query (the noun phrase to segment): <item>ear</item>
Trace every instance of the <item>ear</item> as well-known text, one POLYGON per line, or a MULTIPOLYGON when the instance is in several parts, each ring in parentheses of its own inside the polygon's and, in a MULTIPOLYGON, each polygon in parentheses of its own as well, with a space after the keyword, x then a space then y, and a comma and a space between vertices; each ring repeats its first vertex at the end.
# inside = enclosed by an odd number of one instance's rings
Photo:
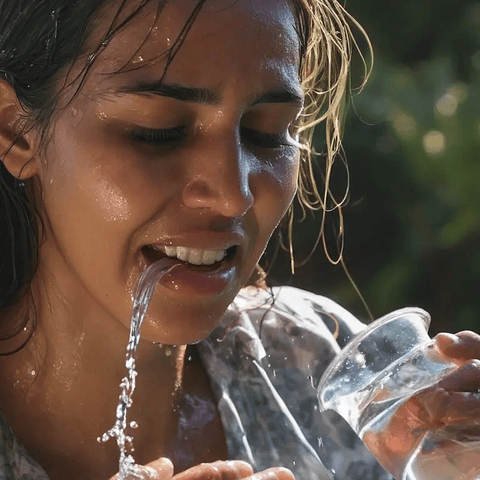
POLYGON ((0 78, 0 159, 3 163, 10 174, 20 180, 24 180, 32 177, 38 173, 38 168, 37 163, 34 157, 37 152, 38 146, 38 136, 35 129, 29 129, 22 133, 18 128, 19 122, 22 118, 23 110, 18 99, 15 91, 11 84, 5 80, 0 78))

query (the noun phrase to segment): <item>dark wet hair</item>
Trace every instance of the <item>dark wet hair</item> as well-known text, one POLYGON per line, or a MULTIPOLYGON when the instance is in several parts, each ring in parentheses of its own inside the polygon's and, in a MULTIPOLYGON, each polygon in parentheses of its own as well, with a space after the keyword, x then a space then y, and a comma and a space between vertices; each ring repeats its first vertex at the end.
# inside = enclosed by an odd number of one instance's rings
MULTIPOLYGON (((18 132, 35 127, 41 134, 41 149, 48 141, 48 133, 62 89, 75 85, 77 94, 94 62, 113 36, 130 22, 147 5, 156 4, 158 15, 168 0, 139 0, 133 12, 125 13, 132 0, 118 0, 119 6, 116 15, 96 45, 89 45, 97 16, 109 0, 0 0, 0 76, 12 85, 25 114, 18 125, 18 132), (84 63, 83 69, 69 86, 58 82, 78 60, 84 63)), ((303 144, 299 183, 299 201, 303 207, 326 210, 328 197, 328 180, 335 155, 340 148, 342 100, 348 88, 348 77, 353 41, 350 25, 361 28, 345 11, 337 0, 290 0, 294 8, 301 47, 300 75, 306 95, 304 114, 298 121, 298 131, 303 144), (327 167, 324 192, 320 192, 315 183, 312 166, 313 158, 310 147, 314 126, 325 121, 327 167)), ((39 219, 28 196, 28 188, 12 176, 0 161, 0 338, 10 338, 21 329, 22 325, 12 329, 11 325, 1 325, 1 313, 15 305, 29 290, 29 286, 37 268, 39 239, 39 219)), ((198 0, 182 31, 167 54, 166 69, 181 46, 193 22, 206 0, 198 0)))
MULTIPOLYGON (((39 125, 47 125, 55 108, 55 90, 59 72, 79 56, 88 34, 92 19, 102 6, 102 2, 97 0, 0 0, 0 76, 12 85, 26 114, 25 119, 29 118, 39 125)), ((0 311, 12 306, 25 292, 35 272, 37 264, 38 230, 36 215, 24 184, 13 177, 0 161, 0 311)), ((0 329, 0 338, 7 338, 16 333, 0 329)))

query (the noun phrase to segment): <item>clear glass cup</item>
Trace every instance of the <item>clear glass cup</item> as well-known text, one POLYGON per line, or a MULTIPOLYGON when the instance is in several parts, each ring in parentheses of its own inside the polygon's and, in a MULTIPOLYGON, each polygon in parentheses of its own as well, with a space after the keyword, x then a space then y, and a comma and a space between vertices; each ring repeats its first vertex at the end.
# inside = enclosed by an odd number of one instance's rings
POLYGON ((442 356, 427 333, 430 322, 430 315, 420 308, 405 308, 391 313, 375 321, 349 343, 325 372, 317 389, 321 410, 333 409, 346 420, 384 467, 398 480, 480 480, 480 426, 462 425, 445 428, 427 429, 421 420, 422 410, 415 411, 415 402, 406 403, 412 396, 433 385, 459 366, 442 356))

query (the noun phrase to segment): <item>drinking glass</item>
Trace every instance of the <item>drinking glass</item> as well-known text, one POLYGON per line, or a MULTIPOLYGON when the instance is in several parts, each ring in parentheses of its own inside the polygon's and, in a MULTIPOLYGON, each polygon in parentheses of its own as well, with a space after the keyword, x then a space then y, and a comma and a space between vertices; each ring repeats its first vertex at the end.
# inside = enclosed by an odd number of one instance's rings
POLYGON ((427 428, 422 420, 422 409, 415 410, 415 402, 409 401, 413 396, 437 383, 459 366, 441 355, 427 333, 431 321, 429 314, 420 308, 405 308, 393 312, 375 321, 349 343, 326 371, 319 384, 318 393, 321 410, 333 409, 344 418, 386 469, 398 480, 480 480, 480 425, 457 425, 453 427, 427 428))

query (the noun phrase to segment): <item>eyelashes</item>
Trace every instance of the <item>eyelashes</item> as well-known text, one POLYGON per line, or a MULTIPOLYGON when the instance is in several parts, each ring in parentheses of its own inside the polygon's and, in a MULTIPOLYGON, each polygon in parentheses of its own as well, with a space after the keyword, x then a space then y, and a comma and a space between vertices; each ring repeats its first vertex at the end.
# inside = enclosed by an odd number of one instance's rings
MULTIPOLYGON (((161 147, 174 147, 180 144, 186 138, 187 132, 187 127, 176 127, 169 129, 149 129, 137 128, 132 131, 131 136, 132 140, 136 143, 161 147)), ((288 131, 274 134, 267 133, 244 127, 240 131, 242 141, 257 147, 272 149, 283 147, 291 147, 295 145, 289 141, 289 136, 288 131)))
POLYGON ((288 140, 288 134, 286 131, 285 133, 269 134, 255 130, 247 128, 241 128, 241 136, 250 143, 259 147, 268 148, 278 148, 284 146, 293 146, 288 140))
POLYGON ((179 142, 184 139, 186 132, 186 127, 177 127, 170 129, 147 129, 137 128, 133 130, 131 135, 134 142, 163 146, 179 142))

